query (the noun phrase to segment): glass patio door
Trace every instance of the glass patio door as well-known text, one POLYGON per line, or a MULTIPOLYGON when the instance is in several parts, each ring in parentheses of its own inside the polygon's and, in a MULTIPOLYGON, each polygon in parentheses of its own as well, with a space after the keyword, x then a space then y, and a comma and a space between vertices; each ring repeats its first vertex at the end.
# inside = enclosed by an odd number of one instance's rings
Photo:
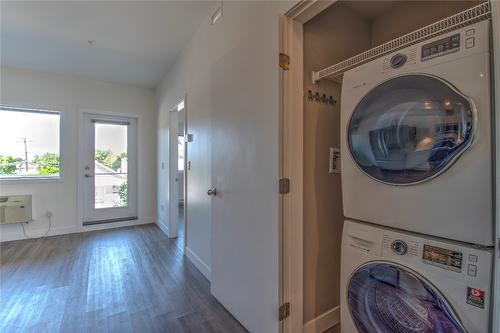
POLYGON ((133 118, 91 114, 84 114, 82 128, 82 170, 81 174, 83 195, 83 225, 132 220, 137 219, 137 120, 133 118))

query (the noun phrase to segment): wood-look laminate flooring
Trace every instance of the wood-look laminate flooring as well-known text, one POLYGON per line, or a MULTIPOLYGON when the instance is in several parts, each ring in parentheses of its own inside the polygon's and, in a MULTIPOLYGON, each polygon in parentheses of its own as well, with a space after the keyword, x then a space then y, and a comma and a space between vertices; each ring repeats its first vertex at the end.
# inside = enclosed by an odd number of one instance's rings
POLYGON ((155 224, 50 237, 42 239, 7 242, 0 244, 0 333, 38 332, 121 332, 221 332, 236 333, 246 331, 210 293, 209 282, 183 255, 181 234, 178 240, 168 239, 155 224))

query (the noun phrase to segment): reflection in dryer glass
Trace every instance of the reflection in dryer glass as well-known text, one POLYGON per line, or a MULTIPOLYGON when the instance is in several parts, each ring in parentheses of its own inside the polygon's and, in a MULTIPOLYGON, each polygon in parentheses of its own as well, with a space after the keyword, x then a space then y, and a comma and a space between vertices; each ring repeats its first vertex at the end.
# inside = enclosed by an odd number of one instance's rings
POLYGON ((354 160, 363 171, 372 177, 383 182, 393 184, 411 184, 429 179, 444 171, 472 142, 474 127, 474 109, 471 102, 450 85, 439 79, 426 75, 405 75, 386 81, 369 92, 357 106, 348 125, 348 141, 349 149, 354 160))
POLYGON ((401 267, 385 263, 373 263, 362 267, 354 273, 349 282, 348 289, 348 307, 354 322, 360 333, 443 333, 466 333, 465 329, 451 307, 440 293, 420 277, 414 273, 401 267))

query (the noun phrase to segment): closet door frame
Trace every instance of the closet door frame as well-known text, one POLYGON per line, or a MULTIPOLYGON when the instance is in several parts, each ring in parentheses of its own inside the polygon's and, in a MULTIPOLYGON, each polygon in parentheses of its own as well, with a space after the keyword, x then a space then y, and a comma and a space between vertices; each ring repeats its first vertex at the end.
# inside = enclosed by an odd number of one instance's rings
MULTIPOLYGON (((281 322, 280 332, 303 332, 303 192, 303 40, 303 24, 313 18, 337 1, 301 0, 280 18, 280 52, 290 56, 290 70, 280 70, 280 153, 280 178, 288 178, 290 182, 290 193, 280 195, 280 292, 279 296, 280 304, 290 303, 290 312, 288 317, 281 322)), ((494 207, 495 215, 496 244, 495 249, 495 270, 493 295, 492 332, 500 332, 500 56, 493 56, 494 105, 495 111, 495 138, 496 142, 495 153, 495 177, 496 186, 494 207)), ((493 54, 500 55, 500 1, 491 0, 493 54)))
POLYGON ((335 0, 322 1, 318 0, 301 0, 280 18, 280 35, 279 48, 280 52, 290 57, 288 69, 280 68, 280 75, 279 80, 280 86, 279 153, 280 167, 279 174, 281 179, 288 179, 290 183, 289 193, 280 193, 280 218, 279 229, 280 241, 279 246, 280 262, 279 277, 280 281, 279 300, 281 305, 289 303, 289 312, 285 319, 280 321, 280 331, 286 333, 300 333, 304 331, 303 310, 303 165, 304 160, 303 151, 303 60, 303 24, 308 21, 337 1, 335 0))

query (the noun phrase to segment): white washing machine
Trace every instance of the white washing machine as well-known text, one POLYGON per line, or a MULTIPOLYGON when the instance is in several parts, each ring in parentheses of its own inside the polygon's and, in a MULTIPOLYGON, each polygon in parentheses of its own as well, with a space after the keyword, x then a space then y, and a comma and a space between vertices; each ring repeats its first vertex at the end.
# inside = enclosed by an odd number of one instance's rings
POLYGON ((396 232, 389 228, 359 222, 345 221, 342 244, 341 281, 341 329, 343 333, 415 333, 419 332, 438 333, 490 333, 490 315, 492 251, 470 247, 454 241, 445 241, 430 237, 425 238, 409 233, 396 232))
POLYGON ((345 73, 343 79, 341 107, 342 175, 344 213, 346 217, 435 236, 488 246, 493 245, 492 196, 492 158, 490 81, 489 22, 484 21, 441 35, 370 62, 345 73))

